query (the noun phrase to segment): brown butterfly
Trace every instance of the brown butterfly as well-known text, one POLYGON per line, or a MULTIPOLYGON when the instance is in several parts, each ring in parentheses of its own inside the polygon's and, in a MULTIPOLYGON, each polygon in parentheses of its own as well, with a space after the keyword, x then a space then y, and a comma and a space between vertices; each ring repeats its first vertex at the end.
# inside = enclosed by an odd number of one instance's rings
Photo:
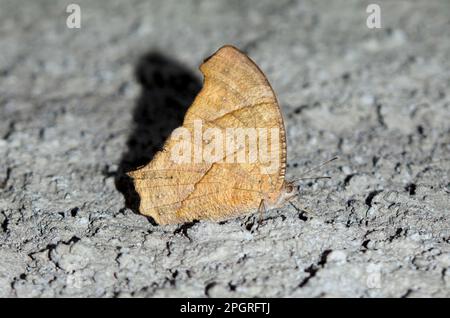
POLYGON ((211 220, 218 221, 257 211, 280 207, 298 195, 298 187, 285 180, 286 162, 286 135, 282 115, 275 94, 265 76, 255 63, 246 55, 234 47, 226 45, 204 61, 200 68, 204 76, 204 86, 186 113, 182 127, 176 129, 150 163, 128 174, 133 178, 135 188, 140 197, 140 213, 150 216, 159 224, 173 224, 196 220, 211 220))

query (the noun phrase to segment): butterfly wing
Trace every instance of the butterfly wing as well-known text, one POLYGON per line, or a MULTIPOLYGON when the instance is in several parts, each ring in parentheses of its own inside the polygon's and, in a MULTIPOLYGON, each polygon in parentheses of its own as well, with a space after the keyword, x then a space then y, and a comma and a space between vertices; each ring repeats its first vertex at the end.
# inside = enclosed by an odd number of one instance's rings
MULTIPOLYGON (((191 135, 195 135, 196 123, 201 121, 203 131, 210 128, 221 131, 225 137, 222 145, 226 146, 227 131, 251 128, 250 132, 258 132, 267 131, 266 146, 270 156, 264 161, 257 155, 254 161, 236 163, 238 152, 243 151, 245 159, 250 157, 248 148, 231 150, 227 148, 218 160, 210 162, 202 162, 176 163, 171 160, 171 152, 178 140, 172 135, 166 142, 163 150, 157 154, 148 165, 129 174, 134 178, 135 187, 140 196, 140 213, 153 217, 159 224, 178 223, 200 219, 222 220, 257 209, 262 199, 266 199, 268 194, 277 194, 283 185, 285 172, 286 154, 285 131, 281 113, 274 93, 264 74, 247 56, 232 46, 224 46, 204 62, 200 68, 204 76, 204 86, 185 115, 183 126, 191 135), (265 169, 270 161, 279 163, 273 170, 265 169), (277 138, 270 139, 275 133, 277 138)), ((205 147, 205 139, 193 139, 193 147, 205 147)), ((257 151, 261 151, 259 143, 257 151)))

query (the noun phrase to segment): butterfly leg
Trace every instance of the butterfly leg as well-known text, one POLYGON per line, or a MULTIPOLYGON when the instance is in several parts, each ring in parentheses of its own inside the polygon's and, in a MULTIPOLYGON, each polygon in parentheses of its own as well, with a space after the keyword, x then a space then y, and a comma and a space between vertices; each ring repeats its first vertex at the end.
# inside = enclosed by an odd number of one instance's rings
POLYGON ((311 214, 315 214, 314 213, 300 205, 298 205, 298 201, 297 200, 297 204, 295 204, 291 201, 288 202, 295 208, 295 209, 299 211, 303 211, 307 213, 313 215, 311 214))
POLYGON ((263 211, 265 214, 266 210, 267 212, 265 203, 264 199, 262 199, 259 206, 258 210, 259 214, 259 224, 263 223, 262 222, 263 214, 263 211))

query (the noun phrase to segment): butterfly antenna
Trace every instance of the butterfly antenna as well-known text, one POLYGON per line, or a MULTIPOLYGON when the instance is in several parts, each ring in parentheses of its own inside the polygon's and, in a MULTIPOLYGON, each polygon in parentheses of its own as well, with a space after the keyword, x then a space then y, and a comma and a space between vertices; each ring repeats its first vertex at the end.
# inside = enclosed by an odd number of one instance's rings
MULTIPOLYGON (((337 160, 339 158, 336 156, 316 166, 309 169, 301 174, 301 176, 303 176, 313 171, 317 170, 333 161, 337 160)), ((300 180, 315 179, 331 179, 331 177, 326 176, 322 176, 320 177, 315 177, 299 178, 294 180, 294 182, 296 182, 300 180)))
POLYGON ((331 177, 327 176, 316 176, 318 177, 313 177, 299 178, 294 181, 301 180, 311 180, 315 179, 313 180, 320 179, 331 179, 331 177))

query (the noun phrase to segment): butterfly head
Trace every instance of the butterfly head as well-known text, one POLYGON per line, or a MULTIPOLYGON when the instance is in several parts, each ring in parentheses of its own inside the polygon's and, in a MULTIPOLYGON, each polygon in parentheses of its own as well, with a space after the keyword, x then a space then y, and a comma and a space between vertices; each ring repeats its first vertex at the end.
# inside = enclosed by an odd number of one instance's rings
POLYGON ((297 196, 299 192, 299 185, 297 185, 293 182, 286 181, 283 185, 283 187, 278 198, 277 203, 278 206, 282 206, 286 203, 297 197, 297 196))

